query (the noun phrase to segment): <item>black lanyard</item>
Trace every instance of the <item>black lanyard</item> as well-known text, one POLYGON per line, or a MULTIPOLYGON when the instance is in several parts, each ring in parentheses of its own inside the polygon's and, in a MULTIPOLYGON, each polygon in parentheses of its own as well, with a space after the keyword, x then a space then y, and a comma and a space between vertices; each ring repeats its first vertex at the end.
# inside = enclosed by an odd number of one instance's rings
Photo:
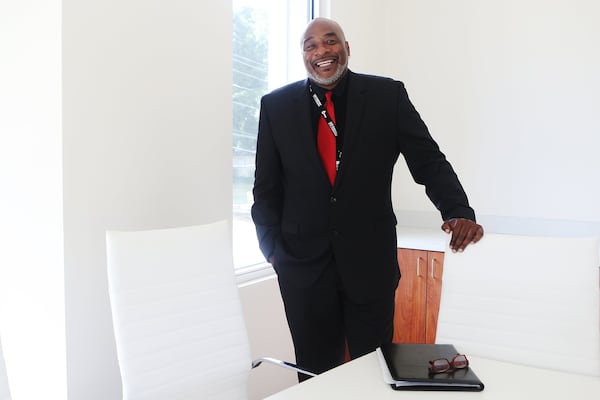
POLYGON ((312 97, 317 107, 320 114, 325 120, 336 140, 336 170, 338 170, 341 159, 342 153, 341 149, 339 148, 338 133, 335 124, 329 115, 323 104, 321 102, 317 94, 313 92, 312 85, 309 84, 309 90, 312 97))

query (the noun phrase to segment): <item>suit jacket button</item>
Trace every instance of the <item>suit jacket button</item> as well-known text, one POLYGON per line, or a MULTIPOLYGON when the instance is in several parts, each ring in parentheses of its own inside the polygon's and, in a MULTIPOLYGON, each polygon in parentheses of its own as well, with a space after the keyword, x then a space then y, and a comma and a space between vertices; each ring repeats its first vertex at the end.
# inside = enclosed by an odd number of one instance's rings
POLYGON ((337 202, 337 198, 335 196, 331 196, 330 198, 330 202, 331 204, 335 204, 337 202))

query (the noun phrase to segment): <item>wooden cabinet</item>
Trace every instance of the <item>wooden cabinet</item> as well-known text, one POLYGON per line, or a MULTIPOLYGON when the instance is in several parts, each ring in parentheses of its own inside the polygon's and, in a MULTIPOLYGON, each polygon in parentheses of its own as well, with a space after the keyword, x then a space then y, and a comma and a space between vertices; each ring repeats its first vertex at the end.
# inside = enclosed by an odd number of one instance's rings
POLYGON ((441 292, 444 252, 398 248, 398 260, 402 276, 396 292, 395 303, 394 330, 393 343, 434 343, 435 339, 441 292))

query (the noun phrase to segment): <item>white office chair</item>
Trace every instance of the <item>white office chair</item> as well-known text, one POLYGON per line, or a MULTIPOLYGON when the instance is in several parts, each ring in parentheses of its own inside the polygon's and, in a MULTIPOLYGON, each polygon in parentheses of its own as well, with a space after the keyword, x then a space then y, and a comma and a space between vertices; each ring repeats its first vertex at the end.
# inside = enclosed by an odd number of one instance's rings
MULTIPOLYGON (((251 365, 249 344, 233 268, 229 227, 226 220, 211 224, 169 229, 129 232, 107 231, 107 255, 109 290, 117 350, 122 379, 124 400, 246 399, 246 384, 251 365)), ((262 359, 254 362, 256 366, 263 361, 280 362, 272 359, 262 359)), ((279 362, 293 369, 293 364, 279 362)))
POLYGON ((536 237, 487 234, 478 244, 471 246, 463 253, 454 254, 448 251, 445 257, 441 300, 436 343, 453 343, 462 352, 483 357, 563 371, 600 376, 600 314, 598 240, 594 238, 566 238, 536 237))
POLYGON ((4 358, 3 354, 1 340, 0 342, 0 400, 10 400, 11 398, 8 383, 8 379, 5 364, 4 358))

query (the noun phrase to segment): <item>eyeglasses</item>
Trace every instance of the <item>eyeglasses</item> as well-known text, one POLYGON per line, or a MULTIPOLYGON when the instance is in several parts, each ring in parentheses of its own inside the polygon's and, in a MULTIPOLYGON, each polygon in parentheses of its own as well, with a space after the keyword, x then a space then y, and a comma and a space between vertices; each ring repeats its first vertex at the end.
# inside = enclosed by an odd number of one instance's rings
POLYGON ((450 360, 443 358, 437 359, 429 361, 430 367, 429 366, 430 373, 434 374, 447 372, 468 367, 469 362, 465 355, 461 354, 457 354, 450 360))

